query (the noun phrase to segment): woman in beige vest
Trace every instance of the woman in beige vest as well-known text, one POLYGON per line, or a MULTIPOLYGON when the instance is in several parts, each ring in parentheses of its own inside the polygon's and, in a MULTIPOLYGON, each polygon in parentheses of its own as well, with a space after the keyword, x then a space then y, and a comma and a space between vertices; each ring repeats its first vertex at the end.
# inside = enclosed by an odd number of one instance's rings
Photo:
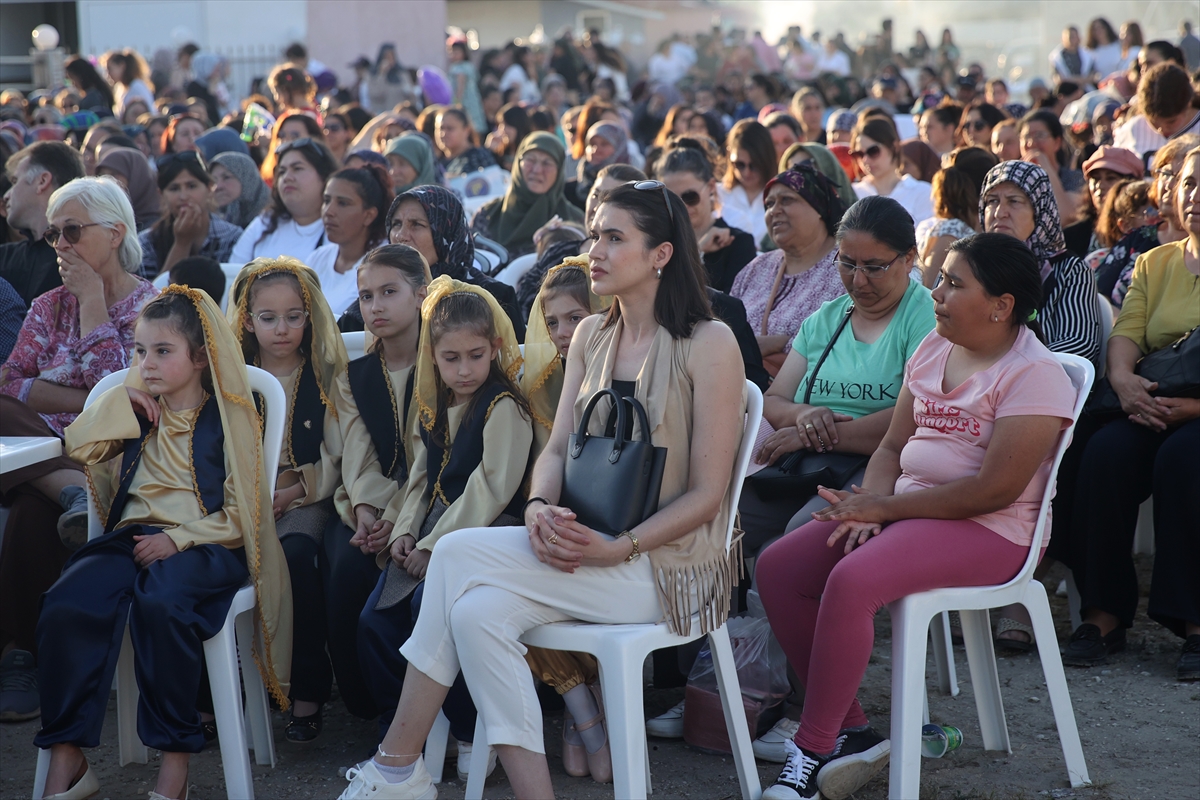
MULTIPOLYGON (((572 619, 601 623, 655 623, 664 620, 678 633, 707 632, 724 623, 735 569, 725 545, 734 461, 743 426, 745 384, 742 361, 732 332, 712 317, 704 287, 704 274, 684 203, 655 181, 621 186, 610 193, 593 220, 590 271, 596 293, 615 296, 609 314, 587 318, 576 330, 551 438, 533 470, 524 527, 468 529, 445 535, 428 568, 422 610, 413 634, 401 651, 410 663, 395 720, 373 759, 346 773, 351 783, 341 798, 437 797, 419 753, 449 687, 461 668, 487 727, 487 742, 497 749, 517 798, 551 798, 553 791, 544 751, 541 712, 518 636, 536 625, 572 619), (668 449, 658 513, 616 538, 597 533, 576 521, 572 510, 558 505, 569 435, 595 391, 609 387, 638 399, 647 410, 653 444, 668 449)), ((603 435, 602 414, 595 414, 591 432, 603 435)))

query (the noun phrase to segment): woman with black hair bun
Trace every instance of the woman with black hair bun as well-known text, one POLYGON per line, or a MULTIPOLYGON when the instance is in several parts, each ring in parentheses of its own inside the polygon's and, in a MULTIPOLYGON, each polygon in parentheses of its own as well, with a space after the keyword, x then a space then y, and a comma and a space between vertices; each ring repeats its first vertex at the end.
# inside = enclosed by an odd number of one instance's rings
POLYGON ((242 228, 216 215, 213 194, 214 182, 201 156, 195 150, 165 155, 158 160, 157 184, 162 198, 162 215, 154 225, 139 235, 143 256, 140 274, 150 280, 171 269, 180 260, 196 255, 212 257, 219 262, 228 261, 234 246, 243 232, 242 228))
POLYGON ((356 271, 366 254, 386 240, 387 213, 393 199, 392 184, 386 170, 373 163, 360 168, 339 170, 328 179, 323 195, 322 216, 327 244, 316 249, 305 260, 319 278, 321 290, 335 315, 339 316, 356 303, 358 296, 356 271))
POLYGON ((674 138, 655 166, 655 174, 684 202, 697 240, 709 286, 728 294, 737 275, 757 254, 752 234, 728 224, 719 215, 720 203, 713 161, 701 142, 687 137, 674 138))

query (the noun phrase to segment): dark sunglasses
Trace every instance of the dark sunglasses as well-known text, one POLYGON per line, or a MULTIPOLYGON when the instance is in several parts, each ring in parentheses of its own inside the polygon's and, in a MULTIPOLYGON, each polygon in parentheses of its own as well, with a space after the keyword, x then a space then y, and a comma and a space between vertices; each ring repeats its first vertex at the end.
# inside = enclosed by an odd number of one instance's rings
POLYGON ((755 169, 755 167, 752 163, 739 161, 733 161, 732 165, 735 170, 745 172, 750 171, 755 169))
POLYGON ((881 146, 877 144, 869 147, 864 151, 854 150, 849 153, 850 156, 858 159, 869 158, 873 159, 879 156, 882 150, 881 146))
POLYGON ((661 190, 664 201, 668 211, 671 224, 674 225, 675 221, 674 212, 669 196, 669 191, 663 182, 655 180, 645 180, 631 183, 634 189, 640 191, 656 191, 661 190))
POLYGON ((293 150, 306 148, 315 149, 315 143, 313 139, 309 137, 302 137, 297 139, 281 143, 276 148, 274 152, 277 159, 282 157, 285 154, 293 150))
POLYGON ((699 204, 701 197, 699 192, 692 190, 683 192, 680 196, 681 200, 689 207, 694 207, 699 204))
POLYGON ((345 131, 347 129, 345 127, 339 124, 325 125, 323 130, 327 133, 337 133, 345 131))
POLYGON ((967 123, 967 127, 976 132, 982 131, 989 127, 990 127, 986 120, 979 119, 979 120, 970 121, 967 123))
POLYGON ((176 161, 185 163, 192 162, 196 162, 205 170, 206 166, 200 153, 196 151, 183 151, 180 152, 164 154, 156 159, 156 165, 159 172, 163 171, 176 161))
POLYGON ((65 238, 68 243, 73 245, 79 242, 85 228, 101 225, 101 223, 75 224, 73 223, 64 226, 61 230, 52 226, 47 228, 43 236, 44 240, 52 247, 56 247, 60 237, 65 238))

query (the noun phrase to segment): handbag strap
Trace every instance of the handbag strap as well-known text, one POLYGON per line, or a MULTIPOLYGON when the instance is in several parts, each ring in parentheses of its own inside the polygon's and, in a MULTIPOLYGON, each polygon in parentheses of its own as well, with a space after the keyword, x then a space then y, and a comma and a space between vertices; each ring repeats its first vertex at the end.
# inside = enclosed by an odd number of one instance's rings
POLYGON ((812 389, 819 371, 840 335, 848 323, 855 307, 852 301, 849 306, 829 342, 824 349, 812 370, 805 393, 803 403, 808 406, 812 393, 812 389))

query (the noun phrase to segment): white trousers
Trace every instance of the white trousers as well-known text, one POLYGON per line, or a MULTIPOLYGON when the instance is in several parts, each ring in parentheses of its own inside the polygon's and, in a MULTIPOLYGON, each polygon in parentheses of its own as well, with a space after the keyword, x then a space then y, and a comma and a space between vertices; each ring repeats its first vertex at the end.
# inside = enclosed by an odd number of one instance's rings
POLYGON ((533 553, 525 527, 468 528, 445 535, 436 545, 427 573, 421 609, 412 635, 400 650, 409 663, 447 688, 462 671, 479 714, 484 718, 489 745, 512 745, 544 754, 541 711, 532 674, 524 658, 527 648, 517 640, 526 631, 541 624, 572 619, 598 623, 657 623, 663 616, 648 557, 613 567, 583 567, 569 574, 540 562, 533 553))

